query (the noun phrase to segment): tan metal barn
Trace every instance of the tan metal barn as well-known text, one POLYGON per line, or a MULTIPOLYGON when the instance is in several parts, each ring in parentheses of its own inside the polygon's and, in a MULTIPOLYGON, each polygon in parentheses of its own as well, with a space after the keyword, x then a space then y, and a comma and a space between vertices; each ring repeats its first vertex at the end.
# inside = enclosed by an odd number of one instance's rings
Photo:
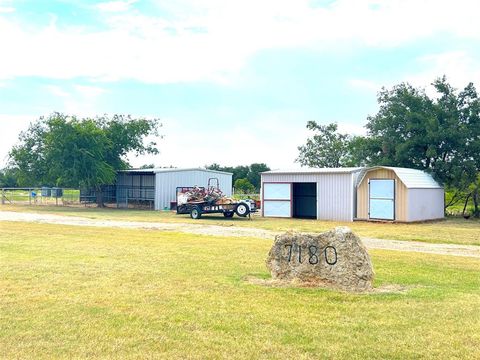
POLYGON ((408 222, 440 219, 444 217, 444 189, 435 181, 431 175, 423 171, 405 168, 379 166, 363 169, 357 178, 356 201, 356 220, 385 220, 403 222, 408 222))

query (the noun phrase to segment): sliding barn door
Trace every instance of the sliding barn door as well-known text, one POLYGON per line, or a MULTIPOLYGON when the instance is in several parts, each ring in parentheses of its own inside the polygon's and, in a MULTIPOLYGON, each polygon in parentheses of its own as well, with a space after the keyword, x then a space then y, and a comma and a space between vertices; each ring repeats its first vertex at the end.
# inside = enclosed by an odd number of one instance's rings
POLYGON ((395 180, 391 179, 371 179, 369 182, 369 219, 391 220, 395 220, 395 180))
POLYGON ((290 183, 263 183, 263 215, 266 217, 292 217, 292 191, 290 183))

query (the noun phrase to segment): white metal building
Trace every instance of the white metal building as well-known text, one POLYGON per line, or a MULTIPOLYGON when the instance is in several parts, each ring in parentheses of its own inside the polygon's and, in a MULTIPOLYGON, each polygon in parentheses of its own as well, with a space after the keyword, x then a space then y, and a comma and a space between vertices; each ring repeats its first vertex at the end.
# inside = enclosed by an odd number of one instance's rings
POLYGON ((117 175, 116 188, 116 200, 119 207, 128 206, 132 201, 151 202, 155 210, 159 210, 170 209, 171 203, 176 201, 176 192, 178 187, 190 187, 197 186, 206 188, 210 178, 216 178, 219 182, 219 187, 222 192, 228 196, 232 195, 232 173, 198 168, 176 169, 178 168, 160 168, 158 169, 140 169, 119 171, 117 175))
POLYGON ((351 221, 355 218, 355 192, 356 180, 362 168, 324 168, 320 169, 305 169, 285 171, 284 170, 268 171, 261 174, 262 215, 266 217, 283 217, 314 218, 324 220, 351 221))
POLYGON ((439 219, 444 217, 444 189, 427 173, 419 170, 378 166, 369 168, 338 168, 304 169, 287 171, 281 170, 264 172, 261 176, 261 184, 262 216, 270 217, 314 218, 324 220, 349 221, 358 220, 383 220, 405 222, 439 219))

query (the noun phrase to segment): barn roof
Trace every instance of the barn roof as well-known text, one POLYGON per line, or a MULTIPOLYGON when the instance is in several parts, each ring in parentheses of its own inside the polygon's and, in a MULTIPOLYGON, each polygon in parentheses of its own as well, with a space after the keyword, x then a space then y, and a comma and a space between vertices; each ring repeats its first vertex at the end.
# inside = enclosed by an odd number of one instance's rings
POLYGON ((215 170, 206 169, 202 168, 147 168, 145 169, 134 169, 120 170, 117 172, 130 173, 148 173, 152 174, 159 173, 173 172, 194 171, 199 171, 211 173, 215 173, 229 175, 233 175, 233 173, 215 170))
POLYGON ((274 170, 270 171, 262 172, 262 174, 307 174, 340 173, 350 173, 357 172, 363 169, 359 167, 342 167, 340 168, 306 168, 287 170, 274 170))
POLYGON ((357 186, 363 181, 365 177, 368 172, 377 169, 386 169, 394 171, 395 173, 407 188, 442 188, 442 186, 437 183, 430 174, 424 171, 415 169, 395 167, 381 166, 372 167, 364 168, 361 172, 358 177, 357 186))

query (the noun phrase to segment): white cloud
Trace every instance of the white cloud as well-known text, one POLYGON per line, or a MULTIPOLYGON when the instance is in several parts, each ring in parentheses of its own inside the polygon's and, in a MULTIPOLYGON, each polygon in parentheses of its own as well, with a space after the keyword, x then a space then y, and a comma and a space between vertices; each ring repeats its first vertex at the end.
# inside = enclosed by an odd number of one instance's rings
POLYGON ((148 163, 153 163, 158 166, 198 167, 216 162, 226 166, 247 165, 257 162, 263 162, 274 168, 278 168, 287 166, 291 167, 298 154, 297 146, 302 145, 309 134, 304 122, 298 120, 306 116, 297 112, 269 112, 255 116, 229 128, 206 130, 204 123, 199 123, 197 127, 191 126, 184 126, 186 122, 179 118, 167 118, 162 120, 164 127, 160 130, 165 136, 159 143, 160 155, 152 156, 130 157, 131 162, 135 167, 148 163))
POLYGON ((91 99, 95 99, 102 95, 106 93, 106 89, 97 86, 83 85, 75 85, 74 88, 79 95, 84 98, 91 99))
POLYGON ((10 13, 15 12, 15 8, 14 7, 10 7, 0 6, 0 14, 5 13, 10 13))
POLYGON ((340 133, 347 134, 354 136, 359 135, 366 135, 366 130, 363 123, 362 125, 349 123, 347 122, 338 122, 338 130, 340 133))
POLYGON ((0 34, 10 34, 0 38, 2 53, 0 60, 0 79, 22 76, 37 76, 60 79, 83 77, 105 80, 133 79, 149 83, 204 81, 227 82, 235 76, 252 55, 263 49, 276 48, 306 48, 328 51, 342 46, 346 49, 365 46, 376 47, 391 47, 431 36, 447 34, 480 40, 480 30, 474 15, 480 13, 480 2, 464 0, 452 1, 426 1, 398 0, 386 1, 362 0, 340 0, 325 8, 311 8, 307 0, 222 1, 186 0, 172 3, 160 1, 160 6, 168 6, 174 17, 167 18, 125 11, 132 1, 115 1, 98 4, 107 10, 103 17, 107 25, 107 30, 90 31, 77 27, 59 29, 54 23, 36 30, 0 16, 0 34))
POLYGON ((0 141, 0 168, 6 165, 8 158, 8 153, 11 149, 17 142, 20 132, 28 129, 29 123, 37 118, 37 116, 29 115, 22 115, 0 114, 0 122, 2 125, 2 141, 0 141))
POLYGON ((418 58, 418 62, 421 67, 426 69, 419 73, 407 76, 406 80, 417 86, 425 87, 433 82, 437 78, 446 75, 449 82, 454 86, 458 88, 463 88, 470 82, 474 81, 478 87, 478 79, 480 79, 480 62, 476 60, 464 51, 454 51, 427 55, 418 58))
POLYGON ((75 85, 71 87, 63 87, 56 85, 46 85, 45 89, 55 97, 59 98, 62 105, 56 109, 57 111, 80 116, 93 116, 98 115, 99 103, 102 95, 106 93, 106 90, 100 87, 88 85, 75 85))
POLYGON ((12 0, 0 0, 0 15, 2 14, 6 14, 15 12, 16 9, 12 6, 12 0))
POLYGON ((480 62, 464 51, 453 51, 447 52, 424 55, 415 60, 420 70, 405 75, 400 79, 382 79, 382 83, 366 79, 350 79, 348 83, 350 87, 377 93, 382 87, 391 88, 400 82, 407 82, 416 87, 424 88, 429 96, 435 96, 435 90, 431 85, 434 80, 445 75, 447 76, 447 81, 455 87, 462 90, 468 83, 473 82, 477 88, 480 88, 480 62))
POLYGON ((138 1, 139 0, 130 0, 128 1, 116 1, 102 2, 97 4, 96 7, 98 10, 106 12, 123 12, 129 10, 130 6, 132 5, 138 1))
POLYGON ((363 79, 351 79, 349 80, 348 81, 348 85, 353 88, 356 89, 376 94, 381 88, 383 86, 379 83, 371 80, 363 79))
POLYGON ((46 84, 45 89, 49 92, 54 96, 63 98, 67 98, 70 97, 70 93, 66 91, 61 87, 56 85, 47 85, 46 84))

